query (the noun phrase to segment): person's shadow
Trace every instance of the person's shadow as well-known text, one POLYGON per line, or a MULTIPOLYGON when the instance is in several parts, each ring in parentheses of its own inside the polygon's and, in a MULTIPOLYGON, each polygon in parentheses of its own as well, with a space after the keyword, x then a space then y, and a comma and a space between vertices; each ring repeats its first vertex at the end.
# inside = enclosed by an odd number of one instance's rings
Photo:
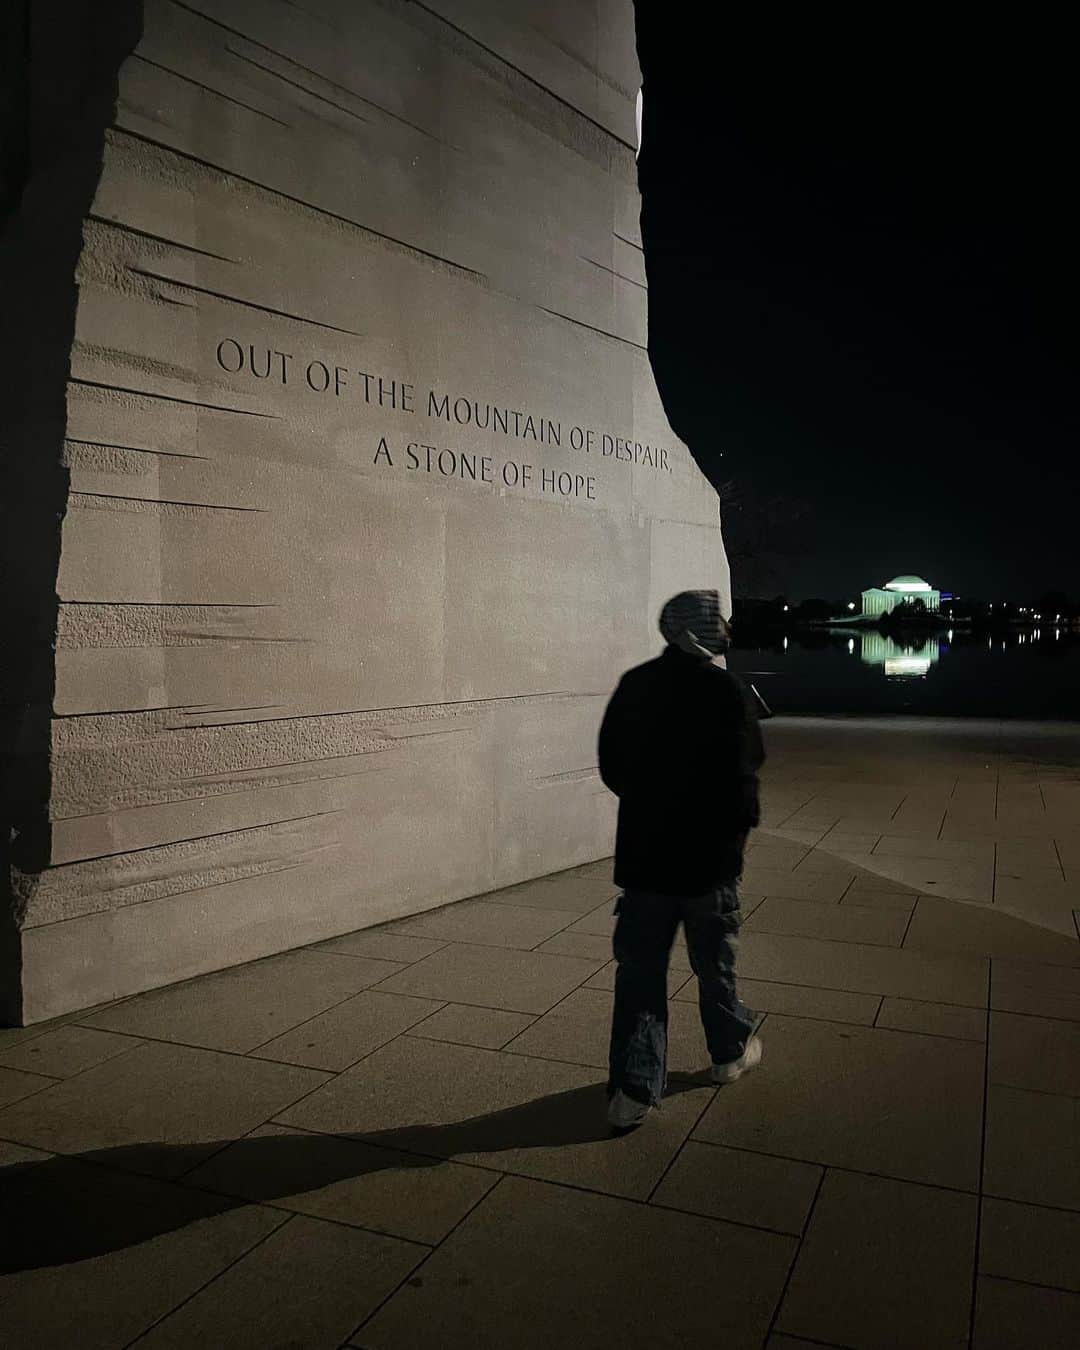
MULTIPOLYGON (((152 1239, 196 1221, 243 1206, 308 1191, 383 1170, 436 1167, 457 1156, 531 1148, 548 1148, 614 1139, 614 1133, 605 1123, 606 1096, 602 1084, 560 1092, 519 1106, 445 1125, 411 1126, 362 1134, 334 1135, 275 1133, 234 1140, 205 1141, 197 1145, 142 1143, 14 1164, 0 1171, 0 1212, 3 1224, 0 1273, 11 1273, 84 1260, 152 1239), (184 1186, 168 1185, 160 1179, 188 1176, 184 1186)), ((668 1096, 705 1086, 702 1076, 671 1075, 668 1096)))

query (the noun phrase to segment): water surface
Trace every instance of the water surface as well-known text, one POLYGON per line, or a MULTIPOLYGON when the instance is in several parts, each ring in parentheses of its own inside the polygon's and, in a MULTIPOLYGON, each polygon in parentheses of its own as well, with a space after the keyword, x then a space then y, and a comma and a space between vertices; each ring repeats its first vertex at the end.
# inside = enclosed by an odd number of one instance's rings
POLYGON ((751 681, 776 713, 895 713, 927 715, 1080 719, 1080 636, 1058 628, 978 635, 958 632, 911 636, 900 641, 875 630, 834 629, 799 631, 740 640, 728 660, 729 667, 751 681))

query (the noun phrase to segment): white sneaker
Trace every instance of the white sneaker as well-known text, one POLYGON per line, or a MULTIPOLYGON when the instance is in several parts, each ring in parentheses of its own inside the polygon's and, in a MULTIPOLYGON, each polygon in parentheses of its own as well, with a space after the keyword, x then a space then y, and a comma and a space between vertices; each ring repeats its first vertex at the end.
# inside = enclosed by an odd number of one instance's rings
POLYGON ((652 1109, 649 1104, 640 1102, 628 1096, 621 1091, 616 1091, 610 1100, 608 1110, 608 1123, 614 1129, 627 1130, 641 1124, 652 1109))
POLYGON ((761 1062, 763 1050, 761 1039, 756 1035, 752 1035, 746 1045, 742 1056, 725 1064, 712 1064, 711 1075, 713 1082, 721 1085, 733 1083, 746 1072, 754 1068, 761 1062))

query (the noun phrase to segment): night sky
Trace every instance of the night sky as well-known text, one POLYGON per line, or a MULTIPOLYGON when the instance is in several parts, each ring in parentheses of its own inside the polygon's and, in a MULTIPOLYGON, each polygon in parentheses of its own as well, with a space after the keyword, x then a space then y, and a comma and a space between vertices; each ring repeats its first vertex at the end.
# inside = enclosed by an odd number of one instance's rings
POLYGON ((670 420, 714 482, 734 480, 747 503, 731 530, 753 533, 754 507, 766 501, 773 540, 757 540, 793 597, 842 595, 911 571, 954 593, 1021 601, 1051 587, 1080 593, 1080 538, 1076 356, 1078 213, 1073 201, 1077 111, 1064 34, 1043 29, 894 32, 774 20, 772 32, 733 26, 730 6, 693 6, 693 22, 678 23, 678 6, 638 0, 638 47, 644 78, 644 126, 639 168, 650 298, 650 351, 670 420))

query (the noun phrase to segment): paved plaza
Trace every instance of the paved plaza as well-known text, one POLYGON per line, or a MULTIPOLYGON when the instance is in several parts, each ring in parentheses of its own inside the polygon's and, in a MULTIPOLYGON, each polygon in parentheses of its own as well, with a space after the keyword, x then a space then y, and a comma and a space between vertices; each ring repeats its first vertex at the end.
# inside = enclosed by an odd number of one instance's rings
POLYGON ((0 1344, 4 1350, 223 1347, 239 1350, 438 1350, 665 1347, 1051 1350, 1080 1342, 1080 727, 984 722, 777 719, 766 726, 765 817, 747 859, 739 982, 744 999, 764 1015, 762 1068, 726 1089, 707 1086, 707 1060, 684 946, 677 944, 670 977, 672 1082, 664 1106, 640 1131, 612 1139, 604 1122, 604 1073, 612 984, 609 860, 31 1028, 0 1032, 0 1152, 5 1273, 0 1279, 0 1344))

